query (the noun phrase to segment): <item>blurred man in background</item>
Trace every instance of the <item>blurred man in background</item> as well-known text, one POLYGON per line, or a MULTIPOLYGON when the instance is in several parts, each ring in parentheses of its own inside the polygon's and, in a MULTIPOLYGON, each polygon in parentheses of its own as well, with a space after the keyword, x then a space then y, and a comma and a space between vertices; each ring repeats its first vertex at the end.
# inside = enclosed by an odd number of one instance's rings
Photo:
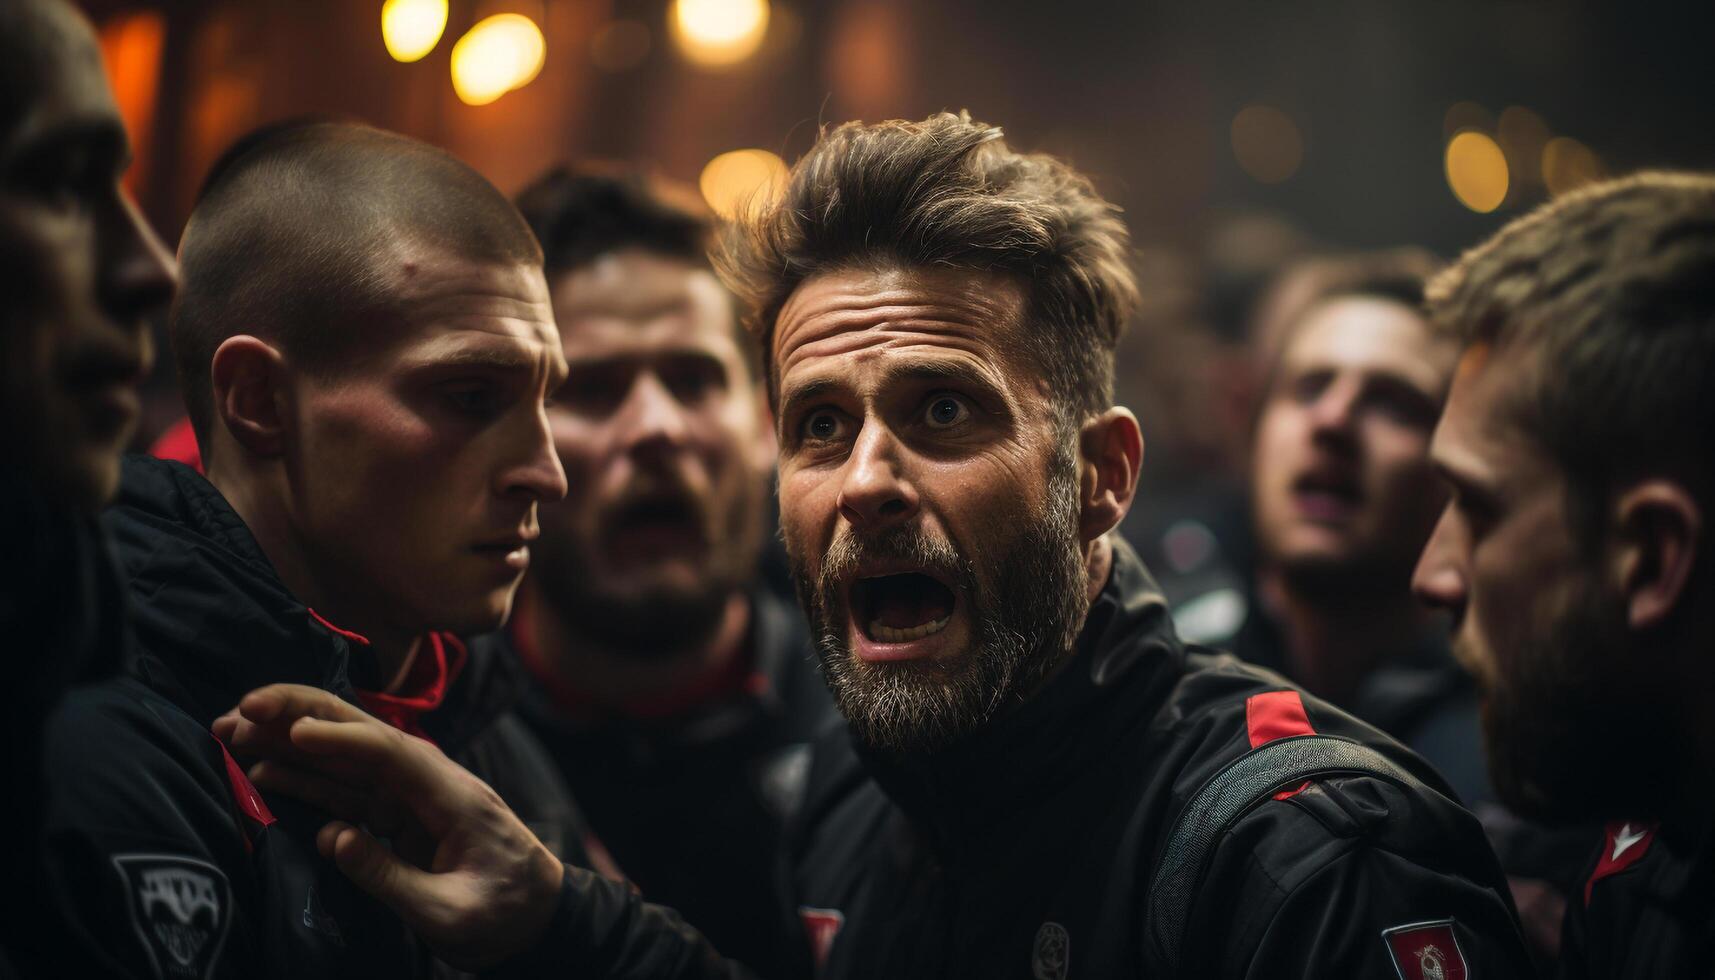
POLYGON ((1435 265, 1427 254, 1403 252, 1319 263, 1325 269, 1319 294, 1308 299, 1280 338, 1257 338, 1274 352, 1257 419, 1252 458, 1252 511, 1258 548, 1256 603, 1233 645, 1235 654, 1284 674, 1406 743, 1438 768, 1470 806, 1490 797, 1482 761, 1475 689, 1448 652, 1444 624, 1410 594, 1411 571, 1446 497, 1428 462, 1428 444, 1452 371, 1457 346, 1433 329, 1421 312, 1423 286, 1435 265))
POLYGON ((105 78, 91 28, 69 5, 55 0, 8 0, 0 4, 0 267, 5 270, 0 302, 0 534, 7 546, 0 568, 0 631, 11 647, 4 686, 4 774, 8 788, 0 875, 6 898, 0 909, 0 976, 102 975, 120 969, 57 918, 62 905, 75 900, 82 883, 48 878, 39 863, 44 803, 43 724, 70 687, 118 674, 126 656, 121 588, 94 516, 118 488, 119 457, 138 419, 137 387, 153 357, 147 320, 165 309, 174 289, 175 263, 122 189, 120 179, 130 161, 128 140, 105 78))
POLYGON ((1715 493, 1715 177, 1646 173, 1567 195, 1506 227, 1430 285, 1430 312, 1465 347, 1430 454, 1453 494, 1414 575, 1418 594, 1456 617, 1455 651, 1482 683, 1490 768, 1501 799, 1525 816, 1558 822, 1609 821, 1568 913, 1561 972, 1568 977, 1636 978, 1707 976, 1715 955, 1715 735, 1707 717, 1715 683, 1715 569, 1709 551, 1715 493))
POLYGON ((684 197, 635 175, 561 169, 548 173, 520 196, 518 204, 543 245, 550 291, 569 372, 549 411, 555 445, 572 488, 565 502, 542 508, 542 537, 508 639, 537 681, 524 713, 554 756, 604 852, 648 899, 677 908, 724 952, 773 976, 785 967, 784 932, 767 910, 783 907, 776 870, 782 828, 801 798, 811 738, 834 715, 798 611, 758 582, 774 465, 773 431, 752 340, 738 326, 734 302, 708 265, 712 223, 684 197))

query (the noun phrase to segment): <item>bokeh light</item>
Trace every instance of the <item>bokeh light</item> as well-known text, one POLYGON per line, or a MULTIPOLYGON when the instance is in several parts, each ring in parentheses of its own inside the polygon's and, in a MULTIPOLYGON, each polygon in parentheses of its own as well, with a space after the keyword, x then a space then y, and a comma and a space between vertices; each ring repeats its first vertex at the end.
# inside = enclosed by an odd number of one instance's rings
POLYGON ((1544 185, 1551 195, 1558 196, 1601 178, 1603 170, 1600 160, 1590 148, 1576 139, 1562 136, 1549 140, 1542 152, 1542 177, 1544 185))
POLYGON ((419 60, 433 50, 444 32, 448 17, 448 0, 385 0, 381 14, 382 37, 389 54, 397 61, 409 63, 419 60))
POLYGON ((504 13, 491 16, 479 22, 456 43, 451 54, 451 71, 454 88, 460 99, 471 105, 484 105, 492 102, 508 92, 528 84, 541 70, 545 57, 546 43, 540 28, 526 16, 514 13, 504 13))
POLYGON ((753 208, 767 203, 784 188, 788 167, 777 154, 761 149, 740 149, 721 154, 710 161, 703 170, 699 182, 699 188, 711 209, 724 218, 733 218, 747 208, 753 208))
POLYGON ((1455 197, 1466 207, 1478 213, 1491 213, 1505 200, 1509 184, 1509 172, 1506 157, 1497 142, 1485 133, 1470 129, 1457 132, 1447 145, 1444 160, 1447 181, 1455 197))
POLYGON ((673 0, 669 19, 680 50, 691 62, 708 67, 729 66, 747 58, 759 48, 766 33, 770 16, 769 0, 673 0))
POLYGON ((1302 164, 1304 150, 1303 139, 1297 126, 1285 112, 1271 106, 1253 105, 1244 108, 1234 117, 1230 131, 1232 148, 1238 165, 1253 179, 1266 184, 1280 183, 1294 175, 1302 164))

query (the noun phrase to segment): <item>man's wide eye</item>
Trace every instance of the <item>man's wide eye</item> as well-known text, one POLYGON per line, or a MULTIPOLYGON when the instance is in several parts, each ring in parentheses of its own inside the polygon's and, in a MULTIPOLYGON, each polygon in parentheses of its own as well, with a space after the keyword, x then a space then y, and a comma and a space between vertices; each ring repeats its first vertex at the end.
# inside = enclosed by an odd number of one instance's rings
POLYGON ((952 396, 944 395, 933 398, 927 407, 926 420, 931 427, 940 428, 949 428, 963 422, 969 417, 970 411, 964 401, 952 396))
POLYGON ((805 419, 802 432, 805 438, 812 441, 829 441, 839 437, 842 428, 841 421, 837 414, 830 410, 822 410, 813 413, 805 419))

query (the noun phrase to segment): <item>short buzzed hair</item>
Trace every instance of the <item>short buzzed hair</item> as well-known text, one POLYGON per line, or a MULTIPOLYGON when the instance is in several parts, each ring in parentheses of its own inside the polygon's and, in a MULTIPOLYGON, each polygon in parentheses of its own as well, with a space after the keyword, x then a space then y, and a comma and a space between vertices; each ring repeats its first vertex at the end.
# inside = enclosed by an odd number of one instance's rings
MULTIPOLYGON (((820 273, 861 267, 951 268, 1004 275, 1018 282, 1027 294, 1024 344, 1044 371, 1067 422, 1106 410, 1113 398, 1113 353, 1138 298, 1127 232, 1115 207, 1100 197, 1086 178, 1052 156, 1014 152, 999 130, 961 113, 940 113, 920 122, 847 123, 826 132, 794 167, 781 197, 733 223, 716 264, 747 309, 746 321, 765 352, 771 352, 776 319, 790 295, 804 281, 820 273)), ((767 372, 771 398, 779 395, 772 365, 767 372)))
POLYGON ((1707 508, 1711 502, 1711 453, 1715 448, 1715 176, 1677 173, 1643 173, 1568 194, 1511 223, 1429 283, 1427 300, 1432 319, 1467 344, 1526 344, 1541 351, 1533 370, 1520 379, 1512 410, 1567 474, 1575 518, 1587 544, 1605 523, 1607 500, 1626 481, 1660 473, 1685 481, 1707 508))
POLYGON ((182 284, 170 320, 170 335, 186 407, 204 453, 210 453, 213 415, 211 361, 220 344, 234 335, 251 334, 276 343, 307 371, 333 371, 388 332, 398 285, 384 262, 403 243, 439 250, 458 257, 499 264, 541 265, 541 250, 517 210, 481 175, 442 150, 403 136, 354 123, 314 121, 273 127, 242 139, 215 167, 186 228, 180 250, 182 284))

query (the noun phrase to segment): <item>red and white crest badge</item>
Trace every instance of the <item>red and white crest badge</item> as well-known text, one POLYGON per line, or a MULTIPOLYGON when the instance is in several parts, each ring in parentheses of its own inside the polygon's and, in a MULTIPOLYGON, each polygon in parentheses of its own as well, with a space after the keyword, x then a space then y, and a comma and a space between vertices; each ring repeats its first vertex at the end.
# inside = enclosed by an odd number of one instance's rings
POLYGON ((838 910, 801 906, 798 911, 808 937, 816 968, 818 972, 825 966, 836 938, 844 923, 844 914, 838 910))
POLYGON ((1401 980, 1466 980, 1469 972, 1454 931, 1454 920, 1450 918, 1403 925, 1384 930, 1382 934, 1401 980))

